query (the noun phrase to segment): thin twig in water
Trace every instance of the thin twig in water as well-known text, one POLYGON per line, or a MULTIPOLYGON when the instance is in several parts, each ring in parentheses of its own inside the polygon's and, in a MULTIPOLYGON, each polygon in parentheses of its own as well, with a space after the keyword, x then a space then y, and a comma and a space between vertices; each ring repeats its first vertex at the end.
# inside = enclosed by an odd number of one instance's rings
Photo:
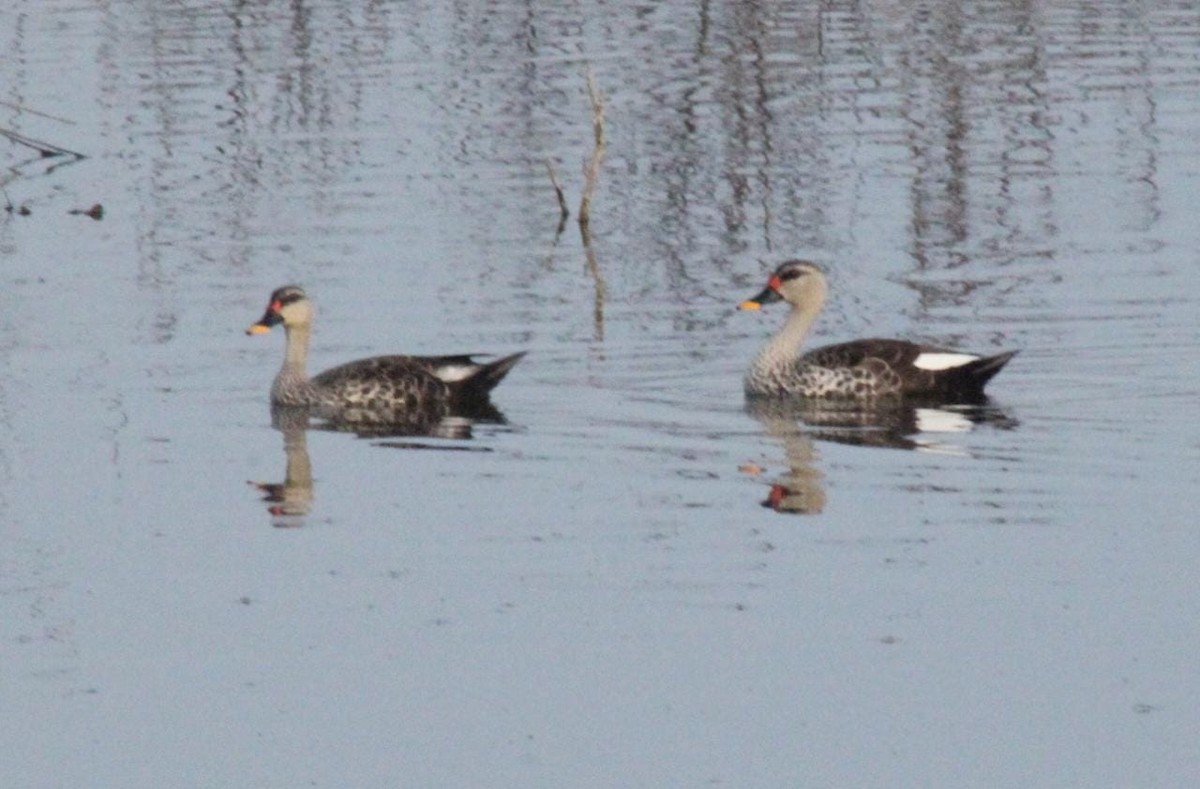
POLYGON ((592 155, 585 169, 585 182, 580 204, 578 220, 581 228, 587 228, 590 222, 590 204, 598 177, 605 150, 604 133, 604 110, 602 97, 596 87, 591 68, 586 69, 586 78, 589 97, 591 103, 594 138, 595 145, 592 155))
POLYGON ((40 117, 69 125, 76 125, 76 122, 66 118, 35 110, 20 104, 8 101, 0 100, 0 106, 7 107, 21 113, 40 117))
POLYGON ((15 143, 29 147, 35 150, 43 157, 49 157, 66 155, 81 159, 86 158, 83 154, 48 143, 37 140, 7 129, 0 129, 0 136, 4 137, 15 143))

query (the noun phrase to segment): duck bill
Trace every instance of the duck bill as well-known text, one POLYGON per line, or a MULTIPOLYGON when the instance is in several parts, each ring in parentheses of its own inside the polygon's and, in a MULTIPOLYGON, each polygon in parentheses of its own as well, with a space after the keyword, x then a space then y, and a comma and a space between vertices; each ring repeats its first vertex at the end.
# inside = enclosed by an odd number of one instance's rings
POLYGON ((776 302, 781 300, 782 298, 776 290, 770 286, 768 286, 755 296, 740 303, 737 309, 744 310, 759 310, 762 306, 776 302))
POLYGON ((276 325, 282 322, 282 318, 277 311, 268 308, 261 319, 250 326, 245 330, 247 335, 254 335, 267 333, 276 325))

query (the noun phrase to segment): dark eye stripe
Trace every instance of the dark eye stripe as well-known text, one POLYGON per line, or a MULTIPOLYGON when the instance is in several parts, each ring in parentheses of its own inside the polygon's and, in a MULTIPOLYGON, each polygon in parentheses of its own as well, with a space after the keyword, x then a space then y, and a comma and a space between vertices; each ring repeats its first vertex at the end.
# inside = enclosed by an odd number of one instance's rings
POLYGON ((302 291, 296 288, 287 287, 278 289, 272 294, 271 301, 282 305, 291 304, 304 299, 305 297, 302 291))

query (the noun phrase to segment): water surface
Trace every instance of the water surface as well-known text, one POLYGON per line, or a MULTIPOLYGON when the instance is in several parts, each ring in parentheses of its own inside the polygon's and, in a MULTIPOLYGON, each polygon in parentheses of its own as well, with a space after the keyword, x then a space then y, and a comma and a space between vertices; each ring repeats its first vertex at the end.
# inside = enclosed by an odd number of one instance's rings
POLYGON ((0 11, 0 127, 86 155, 77 162, 2 141, 4 196, 15 210, 0 218, 0 738, 15 786, 330 786, 1186 786, 1200 770, 1195 510, 1200 489, 1195 206, 1200 198, 1200 8, 1195 4, 620 4, 591 7, 322 2, 209 3, 49 3, 0 11), (735 312, 781 258, 811 256, 830 270, 832 298, 813 341, 896 335, 985 352, 1021 348, 983 409, 901 414, 865 425, 745 410, 741 371, 783 315, 735 312), (474 425, 469 437, 362 438, 324 430, 280 432, 265 403, 283 338, 243 336, 274 286, 303 283, 319 308, 313 353, 316 368, 375 353, 531 352, 494 396, 507 421, 474 425), (550 161, 575 211, 593 141, 586 71, 604 94, 606 146, 586 248, 573 218, 562 229, 545 163, 550 161), (287 508, 246 484, 292 481, 287 508))

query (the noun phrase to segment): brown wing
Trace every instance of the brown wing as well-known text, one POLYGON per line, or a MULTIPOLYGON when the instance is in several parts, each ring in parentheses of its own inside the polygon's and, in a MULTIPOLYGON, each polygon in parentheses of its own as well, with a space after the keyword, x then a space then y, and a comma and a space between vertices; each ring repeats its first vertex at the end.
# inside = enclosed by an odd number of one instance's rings
POLYGON ((802 362, 822 367, 858 367, 873 359, 877 360, 893 370, 898 371, 911 368, 916 357, 923 352, 940 352, 936 348, 920 346, 911 342, 901 340, 870 338, 819 347, 805 354, 802 358, 802 362))
POLYGON ((904 395, 934 395, 960 397, 966 400, 982 397, 984 385, 1015 355, 1015 351, 978 359, 955 367, 937 370, 919 368, 914 364, 917 357, 924 353, 963 353, 934 346, 925 346, 901 340, 877 339, 865 339, 817 348, 802 357, 801 362, 815 366, 835 368, 842 367, 869 371, 869 375, 895 392, 904 395))
POLYGON ((444 406, 449 394, 449 386, 433 374, 431 362, 421 357, 397 356, 376 357, 354 361, 326 370, 313 378, 312 383, 322 393, 349 404, 372 408, 424 408, 444 406))

